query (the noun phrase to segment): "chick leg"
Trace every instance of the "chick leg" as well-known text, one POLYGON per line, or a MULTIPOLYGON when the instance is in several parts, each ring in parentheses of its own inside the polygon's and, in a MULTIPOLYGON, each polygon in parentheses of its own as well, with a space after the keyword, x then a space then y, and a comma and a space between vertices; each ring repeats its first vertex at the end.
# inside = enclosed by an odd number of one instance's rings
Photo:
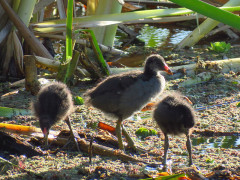
POLYGON ((44 137, 45 147, 49 146, 48 145, 48 136, 49 132, 48 131, 45 135, 44 133, 44 137))
POLYGON ((121 129, 122 118, 119 118, 117 122, 116 129, 116 134, 118 139, 119 149, 124 150, 124 148, 122 138, 122 127, 121 129))
POLYGON ((192 150, 191 145, 192 147, 189 133, 189 131, 186 135, 187 139, 186 144, 189 155, 189 166, 191 166, 193 164, 192 159, 192 152, 191 148, 192 150))
POLYGON ((67 118, 65 120, 70 130, 71 136, 72 139, 76 146, 78 151, 80 151, 78 144, 77 139, 75 136, 71 126, 71 123, 69 119, 69 116, 67 116, 67 118))
POLYGON ((164 133, 165 138, 164 147, 164 153, 163 166, 166 167, 167 156, 167 152, 169 147, 169 142, 168 137, 166 133, 164 133))
POLYGON ((122 130, 123 134, 126 138, 128 143, 128 146, 134 149, 136 149, 135 144, 134 146, 134 142, 130 136, 125 129, 123 125, 122 126, 122 130))

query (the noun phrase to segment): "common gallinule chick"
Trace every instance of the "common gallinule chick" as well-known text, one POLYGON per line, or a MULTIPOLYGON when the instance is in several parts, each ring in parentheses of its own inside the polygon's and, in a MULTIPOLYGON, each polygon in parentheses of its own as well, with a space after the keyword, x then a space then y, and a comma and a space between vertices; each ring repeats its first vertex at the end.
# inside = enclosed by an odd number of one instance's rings
POLYGON ((37 96, 37 101, 33 103, 32 108, 33 111, 35 115, 39 121, 41 129, 44 135, 45 143, 46 146, 48 143, 48 136, 50 128, 59 121, 61 120, 65 120, 70 130, 71 134, 78 149, 79 150, 75 137, 72 130, 69 118, 70 113, 72 113, 74 108, 73 104, 72 97, 70 90, 68 89, 66 85, 60 82, 54 82, 41 88, 37 96))
POLYGON ((155 97, 162 92, 165 86, 165 78, 157 72, 161 71, 165 71, 169 74, 173 74, 170 69, 165 62, 162 56, 154 54, 148 57, 145 64, 144 71, 134 71, 111 76, 107 78, 96 86, 85 93, 86 103, 88 105, 92 105, 92 106, 101 110, 107 114, 109 114, 113 117, 117 118, 116 132, 118 139, 120 149, 124 149, 122 138, 122 130, 127 139, 129 146, 134 147, 134 143, 123 127, 121 128, 121 122, 125 119, 131 116, 135 112, 142 109, 151 99, 155 97))
POLYGON ((195 124, 195 118, 194 111, 191 105, 191 101, 189 99, 178 92, 171 92, 171 94, 167 94, 164 96, 162 98, 156 105, 156 107, 153 113, 153 118, 157 123, 160 128, 164 134, 165 138, 164 147, 164 155, 163 164, 166 168, 167 153, 169 145, 168 134, 176 135, 185 134, 187 138, 186 144, 189 155, 189 165, 192 165, 192 155, 191 146, 190 135, 189 131, 195 124))

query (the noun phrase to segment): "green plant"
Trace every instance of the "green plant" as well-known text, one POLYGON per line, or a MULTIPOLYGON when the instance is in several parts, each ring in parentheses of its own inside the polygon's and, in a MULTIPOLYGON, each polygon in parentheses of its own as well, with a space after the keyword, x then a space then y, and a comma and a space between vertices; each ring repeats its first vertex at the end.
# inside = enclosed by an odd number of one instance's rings
POLYGON ((58 70, 57 80, 60 81, 64 82, 64 83, 68 84, 70 71, 70 64, 72 60, 73 52, 72 36, 72 32, 73 26, 72 27, 73 17, 73 0, 69 0, 68 2, 67 11, 67 19, 65 20, 66 28, 66 46, 62 59, 59 61, 61 62, 60 66, 58 70))
POLYGON ((70 67, 70 62, 72 59, 73 50, 72 41, 72 32, 73 26, 72 28, 73 14, 73 0, 69 0, 68 2, 67 11, 66 29, 66 60, 65 58, 63 62, 61 62, 62 64, 66 63, 67 65, 65 78, 64 76, 64 82, 66 83, 70 67))
POLYGON ((156 130, 152 129, 149 129, 151 130, 142 127, 138 129, 135 133, 136 135, 142 138, 147 138, 145 137, 152 136, 157 135, 157 134, 156 130))
POLYGON ((240 102, 238 102, 237 105, 237 107, 240 107, 240 102))
MULTIPOLYGON (((219 8, 204 2, 200 0, 169 0, 181 6, 192 10, 196 12, 204 15, 218 21, 236 28, 237 29, 239 29, 240 28, 239 21, 240 17, 235 14, 229 13, 231 12, 224 11, 219 8)), ((235 0, 231 0, 233 5, 234 4, 240 1, 235 0)))
POLYGON ((84 99, 83 98, 79 96, 75 96, 74 99, 74 104, 76 105, 80 105, 84 104, 84 99))
POLYGON ((207 158, 206 161, 206 163, 213 163, 215 161, 213 159, 209 158, 207 158))
POLYGON ((211 43, 211 47, 209 47, 209 49, 218 53, 225 53, 229 51, 231 47, 230 43, 222 42, 213 42, 215 43, 211 43))

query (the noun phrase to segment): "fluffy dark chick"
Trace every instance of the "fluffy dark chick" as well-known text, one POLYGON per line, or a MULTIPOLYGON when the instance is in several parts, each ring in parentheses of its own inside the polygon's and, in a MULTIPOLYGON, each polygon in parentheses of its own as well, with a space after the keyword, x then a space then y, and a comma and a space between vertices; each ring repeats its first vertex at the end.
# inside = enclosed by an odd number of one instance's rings
POLYGON ((162 97, 162 98, 158 103, 153 113, 153 118, 157 123, 160 128, 164 134, 165 138, 164 149, 164 154, 163 165, 166 166, 167 153, 169 145, 168 138, 168 134, 178 135, 183 134, 185 134, 187 138, 187 142, 186 142, 188 153, 189 151, 189 165, 192 165, 192 157, 191 144, 189 131, 195 124, 195 118, 194 111, 190 103, 186 101, 186 100, 185 96, 184 96, 178 92, 172 92, 168 94, 162 97))
MULTIPOLYGON (((41 129, 45 137, 45 142, 47 146, 48 141, 47 140, 50 128, 59 121, 61 120, 65 120, 69 127, 72 135, 75 142, 75 140, 71 126, 68 115, 69 116, 73 111, 73 105, 72 96, 70 91, 65 84, 64 84, 60 82, 55 82, 41 88, 37 96, 37 100, 33 103, 32 108, 33 111, 35 115, 39 121, 41 129)), ((77 147, 78 149, 78 144, 77 147)))

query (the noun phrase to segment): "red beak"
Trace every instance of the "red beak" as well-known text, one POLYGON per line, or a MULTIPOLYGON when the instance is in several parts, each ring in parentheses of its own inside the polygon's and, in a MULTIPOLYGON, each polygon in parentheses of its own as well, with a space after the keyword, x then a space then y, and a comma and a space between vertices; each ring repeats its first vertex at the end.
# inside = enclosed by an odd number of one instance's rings
POLYGON ((48 133, 47 128, 44 128, 42 132, 43 132, 44 135, 47 135, 48 133))
POLYGON ((167 74, 173 75, 173 73, 169 67, 165 64, 164 69, 166 70, 164 71, 168 73, 167 74))

